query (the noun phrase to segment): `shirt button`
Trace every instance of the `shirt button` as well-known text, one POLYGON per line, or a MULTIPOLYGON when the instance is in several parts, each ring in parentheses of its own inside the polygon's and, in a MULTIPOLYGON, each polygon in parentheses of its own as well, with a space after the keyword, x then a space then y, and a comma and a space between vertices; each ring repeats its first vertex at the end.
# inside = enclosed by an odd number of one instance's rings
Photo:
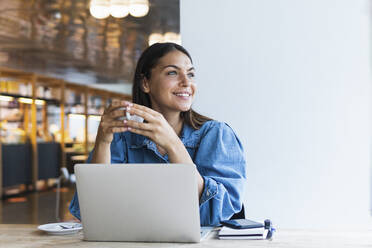
POLYGON ((206 195, 209 196, 210 196, 210 192, 211 191, 207 190, 206 195))

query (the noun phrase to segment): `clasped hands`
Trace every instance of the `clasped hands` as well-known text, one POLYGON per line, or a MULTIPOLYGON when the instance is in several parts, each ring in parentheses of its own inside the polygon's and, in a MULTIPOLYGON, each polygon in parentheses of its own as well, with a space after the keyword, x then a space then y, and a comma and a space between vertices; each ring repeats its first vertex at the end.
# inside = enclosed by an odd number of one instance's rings
POLYGON ((113 134, 116 133, 128 131, 145 136, 149 138, 167 151, 180 140, 174 130, 167 121, 162 114, 150 108, 126 101, 122 101, 114 100, 105 110, 101 118, 101 121, 98 130, 96 142, 103 143, 111 143, 113 139, 113 134), (132 115, 136 115, 143 118, 146 122, 139 122, 131 120, 119 120, 119 118, 126 116, 127 112, 132 115))

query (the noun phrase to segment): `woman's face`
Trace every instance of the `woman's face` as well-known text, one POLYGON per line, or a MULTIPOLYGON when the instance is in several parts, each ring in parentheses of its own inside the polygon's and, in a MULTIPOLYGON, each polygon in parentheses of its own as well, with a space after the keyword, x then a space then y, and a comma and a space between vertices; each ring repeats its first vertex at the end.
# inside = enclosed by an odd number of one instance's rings
POLYGON ((144 92, 148 93, 150 96, 152 107, 155 110, 162 113, 171 112, 178 112, 190 110, 196 90, 196 86, 194 82, 194 74, 195 74, 193 66, 187 55, 177 50, 168 53, 160 59, 155 67, 151 71, 150 79, 144 78, 143 85, 144 92))

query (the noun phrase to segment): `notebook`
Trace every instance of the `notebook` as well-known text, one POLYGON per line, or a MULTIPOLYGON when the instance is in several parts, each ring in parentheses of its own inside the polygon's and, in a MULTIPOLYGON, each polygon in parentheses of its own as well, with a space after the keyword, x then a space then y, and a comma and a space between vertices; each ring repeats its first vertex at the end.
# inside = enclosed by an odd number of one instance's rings
POLYGON ((268 229, 262 228, 241 229, 235 229, 224 226, 223 226, 219 232, 218 237, 219 235, 219 239, 267 239, 269 231, 268 229))

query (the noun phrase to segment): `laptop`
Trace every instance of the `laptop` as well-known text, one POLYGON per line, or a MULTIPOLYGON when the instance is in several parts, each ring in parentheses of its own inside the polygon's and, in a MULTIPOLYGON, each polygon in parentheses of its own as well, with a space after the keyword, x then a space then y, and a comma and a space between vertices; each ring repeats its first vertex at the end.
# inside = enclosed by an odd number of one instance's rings
POLYGON ((196 170, 194 166, 181 164, 76 164, 75 169, 77 190, 79 198, 80 210, 83 229, 84 240, 91 241, 120 241, 143 242, 199 242, 212 230, 211 226, 201 230, 200 224, 198 192, 197 187, 196 170))

